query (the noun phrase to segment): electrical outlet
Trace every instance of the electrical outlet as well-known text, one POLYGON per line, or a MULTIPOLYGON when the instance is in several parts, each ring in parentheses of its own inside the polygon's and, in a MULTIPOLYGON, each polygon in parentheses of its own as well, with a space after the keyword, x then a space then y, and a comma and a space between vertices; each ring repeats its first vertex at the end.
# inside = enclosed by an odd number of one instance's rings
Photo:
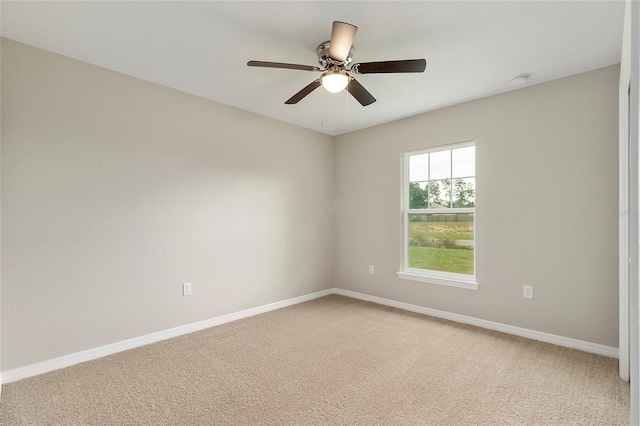
POLYGON ((523 286, 523 298, 529 299, 533 299, 533 287, 531 286, 523 286))
POLYGON ((374 265, 369 265, 369 274, 374 274, 374 265))
POLYGON ((183 296, 186 296, 191 295, 192 291, 192 283, 183 283, 183 296))

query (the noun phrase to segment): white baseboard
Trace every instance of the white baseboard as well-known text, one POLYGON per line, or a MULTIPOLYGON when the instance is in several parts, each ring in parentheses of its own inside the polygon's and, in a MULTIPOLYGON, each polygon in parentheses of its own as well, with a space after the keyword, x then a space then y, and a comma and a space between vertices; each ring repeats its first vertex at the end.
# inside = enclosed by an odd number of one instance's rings
POLYGON ((619 353, 618 348, 598 344, 490 321, 378 297, 337 288, 333 288, 241 311, 178 327, 74 353, 60 357, 2 372, 0 376, 0 384, 12 382, 45 373, 127 350, 230 322, 282 308, 332 294, 336 294, 392 307, 408 311, 432 316, 541 341, 610 357, 617 358, 619 353))
POLYGON ((592 353, 609 357, 616 358, 620 357, 618 348, 603 345, 533 330, 495 322, 434 309, 364 294, 338 288, 334 288, 334 293, 340 295, 388 306, 408 311, 432 316, 457 322, 476 326, 518 336, 592 353))
POLYGON ((161 331, 122 341, 74 353, 56 358, 2 372, 0 383, 8 383, 70 366, 78 363, 92 360, 116 353, 208 328, 241 319, 297 304, 334 293, 332 288, 325 290, 249 309, 161 331))

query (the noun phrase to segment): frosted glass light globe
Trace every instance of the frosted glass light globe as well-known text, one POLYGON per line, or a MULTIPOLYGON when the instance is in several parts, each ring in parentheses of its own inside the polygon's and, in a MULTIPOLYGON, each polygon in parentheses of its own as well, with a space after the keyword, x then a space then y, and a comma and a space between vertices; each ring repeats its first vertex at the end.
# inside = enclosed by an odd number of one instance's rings
POLYGON ((333 93, 337 93, 345 89, 348 83, 349 79, 348 74, 338 71, 332 71, 324 74, 321 81, 324 88, 328 91, 333 93))

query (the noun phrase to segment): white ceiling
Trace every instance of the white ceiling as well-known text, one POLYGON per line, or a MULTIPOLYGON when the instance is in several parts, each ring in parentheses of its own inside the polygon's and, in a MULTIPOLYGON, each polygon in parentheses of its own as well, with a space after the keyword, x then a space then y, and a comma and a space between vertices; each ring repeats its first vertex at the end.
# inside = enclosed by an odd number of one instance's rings
POLYGON ((215 2, 53 2, 1 1, 1 35, 8 38, 229 105, 332 135, 368 127, 470 100, 513 90, 509 79, 521 73, 531 74, 530 85, 615 64, 620 61, 624 6, 624 1, 522 1, 328 2, 219 1, 215 2), (318 77, 318 73, 304 71, 246 67, 247 60, 255 60, 317 65, 315 46, 330 38, 331 24, 335 19, 359 26, 354 45, 354 62, 424 58, 428 61, 426 72, 421 74, 371 74, 355 76, 378 100, 365 108, 344 93, 332 94, 318 89, 296 105, 284 105, 284 101, 318 77))

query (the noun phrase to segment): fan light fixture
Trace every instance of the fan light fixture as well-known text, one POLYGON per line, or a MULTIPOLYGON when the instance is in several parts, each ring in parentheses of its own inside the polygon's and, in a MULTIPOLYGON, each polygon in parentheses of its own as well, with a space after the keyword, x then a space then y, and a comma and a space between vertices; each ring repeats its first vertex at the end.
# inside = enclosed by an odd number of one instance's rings
POLYGON ((346 88, 349 81, 349 77, 347 73, 343 71, 329 71, 322 75, 321 81, 323 88, 330 92, 335 93, 340 92, 346 88))
POLYGON ((423 73, 426 68, 426 59, 412 59, 356 63, 350 66, 354 50, 353 43, 357 27, 349 23, 334 21, 332 25, 331 39, 320 43, 316 49, 316 54, 320 67, 316 66, 276 62, 258 61, 252 60, 247 62, 247 66, 258 67, 287 69, 316 72, 322 73, 320 77, 315 79, 283 103, 287 105, 296 104, 321 86, 329 92, 338 93, 345 89, 364 107, 377 101, 353 76, 367 74, 423 73))

